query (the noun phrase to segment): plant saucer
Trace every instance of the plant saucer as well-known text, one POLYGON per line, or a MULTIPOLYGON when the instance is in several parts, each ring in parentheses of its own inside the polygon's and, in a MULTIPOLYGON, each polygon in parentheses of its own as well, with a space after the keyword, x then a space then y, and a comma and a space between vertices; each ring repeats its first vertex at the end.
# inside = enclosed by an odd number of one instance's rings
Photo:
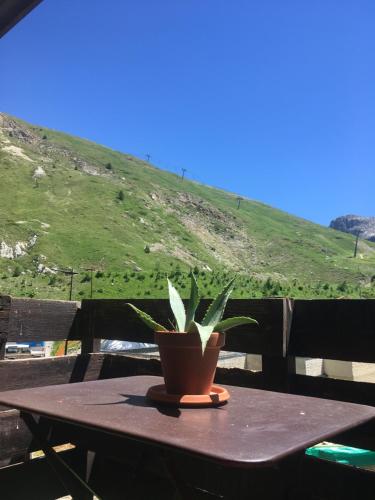
POLYGON ((147 393, 146 397, 152 401, 180 407, 210 407, 219 406, 227 402, 230 397, 229 392, 223 387, 216 385, 212 385, 210 394, 205 395, 173 394, 167 393, 165 385, 161 384, 150 387, 147 393))

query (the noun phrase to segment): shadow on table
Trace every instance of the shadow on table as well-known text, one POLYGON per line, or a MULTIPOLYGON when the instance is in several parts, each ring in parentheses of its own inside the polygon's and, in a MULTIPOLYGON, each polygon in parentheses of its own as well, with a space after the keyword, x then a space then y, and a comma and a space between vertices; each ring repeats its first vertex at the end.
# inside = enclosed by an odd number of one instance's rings
POLYGON ((131 394, 122 394, 120 395, 126 399, 114 402, 106 403, 93 403, 88 406, 94 406, 126 404, 131 406, 156 408, 159 412, 165 415, 177 418, 181 415, 180 409, 166 405, 157 405, 149 400, 144 396, 131 394))
MULTIPOLYGON (((126 399, 120 401, 105 403, 93 403, 88 406, 103 406, 111 405, 126 404, 131 406, 155 408, 158 412, 164 415, 176 418, 180 417, 181 413, 180 409, 174 406, 166 404, 157 404, 151 401, 145 396, 141 395, 129 394, 119 394, 126 399)), ((210 409, 222 410, 223 406, 215 406, 210 409)), ((189 409, 187 406, 186 409, 189 409)))

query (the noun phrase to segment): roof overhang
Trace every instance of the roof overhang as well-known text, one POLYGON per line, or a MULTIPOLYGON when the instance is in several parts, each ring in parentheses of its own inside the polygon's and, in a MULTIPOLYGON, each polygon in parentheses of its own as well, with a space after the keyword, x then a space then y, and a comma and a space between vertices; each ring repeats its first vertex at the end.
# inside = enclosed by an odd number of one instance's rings
POLYGON ((24 17, 43 0, 0 0, 0 38, 5 35, 8 31, 24 17))

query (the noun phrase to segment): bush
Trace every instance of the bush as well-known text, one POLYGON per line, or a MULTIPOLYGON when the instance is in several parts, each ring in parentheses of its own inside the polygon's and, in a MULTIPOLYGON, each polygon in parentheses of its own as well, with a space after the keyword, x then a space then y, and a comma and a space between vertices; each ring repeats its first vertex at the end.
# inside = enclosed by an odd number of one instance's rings
POLYGON ((13 277, 19 277, 21 274, 21 268, 18 266, 16 266, 13 272, 13 277))
POLYGON ((106 169, 108 170, 112 170, 112 165, 109 161, 105 166, 106 169))
POLYGON ((104 273, 101 271, 97 271, 95 275, 96 278, 100 278, 104 277, 104 273))
POLYGON ((148 254, 149 252, 150 254, 150 249, 149 245, 145 245, 144 250, 144 252, 148 254))
POLYGON ((345 281, 343 282, 337 286, 337 290, 341 292, 343 292, 347 291, 348 287, 346 282, 345 281))
POLYGON ((81 278, 81 283, 91 282, 89 281, 91 281, 91 277, 86 273, 82 279, 81 278))
POLYGON ((56 275, 52 275, 49 280, 48 285, 52 286, 56 284, 57 279, 56 275))
POLYGON ((120 190, 117 195, 117 199, 121 201, 123 201, 125 197, 124 192, 121 190, 120 190))

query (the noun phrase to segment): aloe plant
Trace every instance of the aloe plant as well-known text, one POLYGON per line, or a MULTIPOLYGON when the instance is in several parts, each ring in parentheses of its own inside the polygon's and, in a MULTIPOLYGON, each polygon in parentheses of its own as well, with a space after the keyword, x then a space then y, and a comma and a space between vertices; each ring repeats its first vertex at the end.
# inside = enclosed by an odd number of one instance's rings
MULTIPOLYGON (((258 324, 255 319, 248 317, 233 317, 222 320, 228 299, 233 289, 234 279, 230 280, 224 288, 212 302, 207 310, 201 323, 195 320, 195 314, 199 304, 200 296, 195 276, 191 272, 191 285, 190 296, 186 310, 180 295, 168 278, 169 301, 175 320, 175 327, 176 331, 190 333, 197 332, 200 336, 202 348, 202 353, 204 353, 206 346, 212 332, 216 331, 223 332, 240 325, 253 323, 258 324)), ((168 329, 154 321, 148 314, 129 303, 127 305, 133 309, 139 318, 149 327, 155 331, 168 331, 168 329)))

